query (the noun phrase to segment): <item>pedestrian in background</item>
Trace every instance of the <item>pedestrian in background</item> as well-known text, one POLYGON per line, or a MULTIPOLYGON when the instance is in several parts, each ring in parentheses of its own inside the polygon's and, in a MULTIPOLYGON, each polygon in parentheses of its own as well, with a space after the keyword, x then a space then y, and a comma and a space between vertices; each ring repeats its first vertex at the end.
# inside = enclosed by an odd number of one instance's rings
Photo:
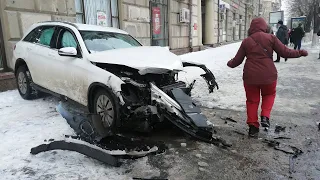
MULTIPOLYGON (((283 21, 280 20, 278 23, 278 27, 279 27, 277 32, 276 35, 279 40, 285 45, 288 45, 288 30, 287 26, 283 25, 283 21)), ((277 54, 277 57, 276 61, 273 62, 280 62, 280 54, 277 54)), ((285 58, 285 61, 287 61, 287 58, 285 58)))
MULTIPOLYGON (((317 34, 317 36, 320 36, 320 29, 317 34)), ((320 59, 320 51, 319 54, 319 58, 317 59, 320 59)))
POLYGON ((293 46, 294 44, 294 39, 292 35, 294 31, 294 29, 290 29, 289 32, 289 46, 293 46))
POLYGON ((263 18, 256 18, 252 20, 249 31, 249 38, 244 39, 235 57, 226 64, 231 68, 234 68, 243 63, 245 57, 247 58, 244 65, 243 76, 244 86, 246 93, 247 123, 249 127, 249 136, 254 137, 258 136, 260 124, 258 120, 258 112, 260 100, 261 99, 260 94, 262 95, 262 102, 261 123, 262 127, 270 127, 270 116, 276 95, 277 75, 277 70, 273 61, 273 50, 281 56, 287 58, 297 58, 303 56, 307 56, 308 52, 304 50, 293 50, 288 48, 275 36, 269 33, 267 24, 263 18))
POLYGON ((300 23, 297 28, 295 28, 292 35, 294 40, 294 49, 297 49, 297 47, 299 51, 300 50, 302 45, 302 40, 305 35, 305 32, 302 27, 302 24, 300 23))

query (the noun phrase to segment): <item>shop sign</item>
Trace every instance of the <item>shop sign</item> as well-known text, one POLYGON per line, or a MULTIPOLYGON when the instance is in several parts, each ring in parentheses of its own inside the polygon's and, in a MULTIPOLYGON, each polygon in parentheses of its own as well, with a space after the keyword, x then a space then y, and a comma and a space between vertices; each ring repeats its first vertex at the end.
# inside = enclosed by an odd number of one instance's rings
POLYGON ((194 23, 194 29, 196 32, 197 28, 197 23, 194 23))
POLYGON ((161 11, 160 7, 154 7, 152 8, 153 20, 153 34, 161 34, 161 11))
POLYGON ((233 3, 230 5, 237 9, 239 8, 239 5, 235 3, 233 3))
POLYGON ((97 11, 97 25, 102 26, 107 26, 107 16, 105 12, 101 11, 97 11))

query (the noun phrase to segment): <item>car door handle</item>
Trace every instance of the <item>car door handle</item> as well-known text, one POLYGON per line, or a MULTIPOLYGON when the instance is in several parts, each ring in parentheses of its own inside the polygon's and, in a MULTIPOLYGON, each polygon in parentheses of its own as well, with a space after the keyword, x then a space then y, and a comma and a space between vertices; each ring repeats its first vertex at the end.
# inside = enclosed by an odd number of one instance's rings
POLYGON ((27 47, 27 50, 32 50, 32 48, 31 47, 27 47))

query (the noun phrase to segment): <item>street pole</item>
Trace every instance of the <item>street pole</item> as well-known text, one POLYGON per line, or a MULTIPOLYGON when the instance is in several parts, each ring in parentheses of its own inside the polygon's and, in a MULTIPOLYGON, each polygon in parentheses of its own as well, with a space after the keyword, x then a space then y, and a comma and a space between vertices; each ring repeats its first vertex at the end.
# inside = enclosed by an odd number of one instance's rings
POLYGON ((260 7, 261 1, 262 0, 259 0, 258 9, 258 17, 260 16, 261 8, 260 10, 261 5, 260 7))
POLYGON ((217 41, 219 42, 217 42, 219 45, 220 41, 220 0, 218 0, 218 36, 217 41))

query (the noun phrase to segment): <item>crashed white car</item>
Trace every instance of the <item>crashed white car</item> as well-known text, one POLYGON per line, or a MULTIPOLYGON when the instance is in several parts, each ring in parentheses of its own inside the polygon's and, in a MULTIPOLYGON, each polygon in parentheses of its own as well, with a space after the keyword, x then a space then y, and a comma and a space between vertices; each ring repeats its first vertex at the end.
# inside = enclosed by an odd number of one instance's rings
POLYGON ((15 72, 19 92, 23 99, 31 99, 41 92, 51 93, 65 100, 76 102, 88 108, 89 113, 100 115, 104 128, 113 131, 125 125, 131 128, 150 130, 153 125, 163 120, 168 119, 183 130, 194 135, 202 131, 206 131, 208 127, 206 121, 200 110, 191 100, 189 96, 194 83, 187 86, 184 82, 178 81, 177 74, 187 66, 194 66, 202 68, 205 72, 202 76, 206 79, 211 93, 217 85, 214 76, 204 65, 181 61, 180 57, 172 53, 164 47, 151 47, 143 46, 135 39, 126 32, 118 29, 90 25, 61 22, 41 22, 33 25, 23 38, 14 47, 13 59, 15 66, 15 72))

